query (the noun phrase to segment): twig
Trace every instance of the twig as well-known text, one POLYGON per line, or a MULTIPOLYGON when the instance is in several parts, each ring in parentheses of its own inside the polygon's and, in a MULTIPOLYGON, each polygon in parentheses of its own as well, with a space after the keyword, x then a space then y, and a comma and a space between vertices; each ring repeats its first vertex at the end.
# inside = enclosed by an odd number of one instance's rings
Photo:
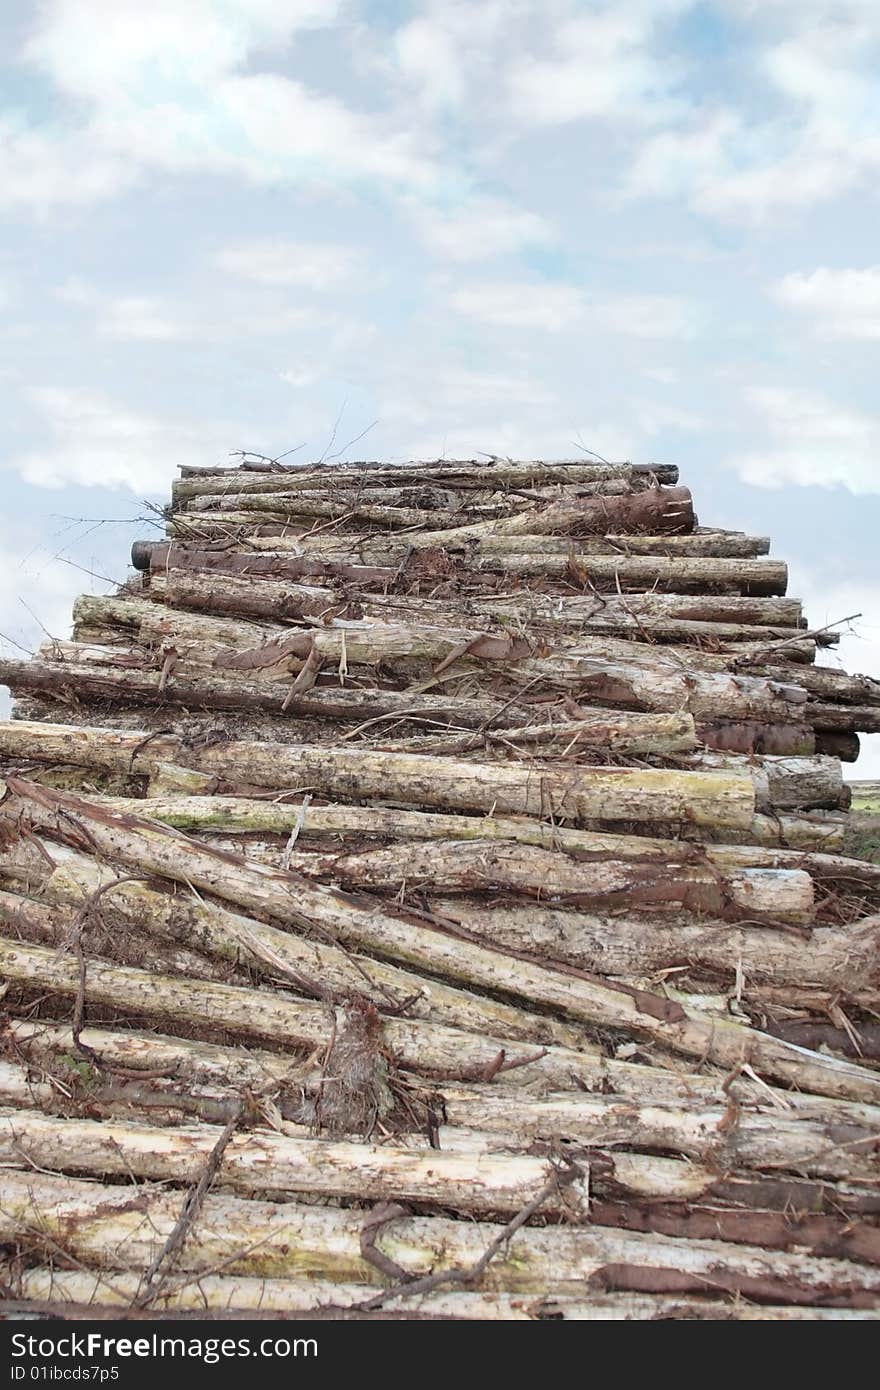
POLYGON ((585 1176, 584 1169, 565 1156, 563 1169, 554 1169, 552 1176, 544 1186, 503 1228, 478 1259, 469 1267, 438 1271, 420 1278, 413 1278, 392 1260, 374 1247, 381 1227, 408 1214, 404 1208, 397 1206, 378 1208, 367 1221, 361 1235, 361 1250, 365 1258, 376 1267, 398 1279, 398 1283, 355 1306, 360 1311, 370 1311, 380 1307, 388 1298, 408 1297, 433 1291, 445 1284, 471 1285, 480 1280, 491 1262, 516 1233, 532 1218, 549 1198, 585 1176))
POLYGON ((181 1251, 201 1211, 208 1192, 220 1168, 226 1151, 236 1132, 245 1109, 245 1102, 240 1098, 233 1114, 220 1135, 204 1165, 198 1181, 186 1197, 175 1225, 158 1255, 153 1260, 147 1270, 139 1292, 133 1302, 133 1308, 143 1308, 159 1296, 171 1272, 173 1262, 181 1251))

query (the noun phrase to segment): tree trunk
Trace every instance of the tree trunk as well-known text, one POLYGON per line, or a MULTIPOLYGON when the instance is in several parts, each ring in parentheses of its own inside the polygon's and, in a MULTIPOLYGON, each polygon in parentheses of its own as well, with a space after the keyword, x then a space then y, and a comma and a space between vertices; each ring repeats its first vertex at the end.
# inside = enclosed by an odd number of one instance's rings
MULTIPOLYGON (((709 1298, 614 1294, 581 1297, 560 1295, 549 1285, 541 1294, 521 1295, 443 1289, 408 1300, 405 1296, 389 1297, 384 1306, 388 1313, 354 1312, 358 1319, 387 1316, 393 1319, 508 1321, 557 1320, 599 1321, 622 1320, 875 1320, 880 1314, 872 1310, 727 1303, 709 1298)), ((341 1315, 367 1301, 376 1291, 368 1285, 321 1280, 271 1279, 224 1275, 202 1275, 194 1282, 175 1281, 161 1290, 150 1306, 154 1313, 171 1312, 286 1319, 293 1315, 320 1315, 336 1309, 341 1315)), ((129 1308, 142 1288, 139 1275, 117 1269, 111 1274, 46 1266, 21 1270, 6 1276, 12 1300, 37 1314, 65 1317, 65 1310, 96 1318, 105 1308, 110 1316, 129 1308)))
MULTIPOLYGON (((288 1193, 371 1201, 400 1201, 430 1204, 469 1214, 514 1214, 541 1193, 554 1171, 546 1159, 523 1156, 429 1151, 425 1153, 393 1146, 309 1139, 297 1140, 264 1129, 233 1136, 225 1150, 216 1180, 221 1187, 242 1193, 288 1193)), ((196 1181, 221 1136, 221 1128, 202 1124, 178 1129, 133 1123, 60 1119, 31 1112, 13 1114, 0 1112, 0 1158, 6 1165, 29 1163, 40 1170, 71 1171, 98 1177, 135 1177, 150 1181, 183 1183, 196 1181)), ((581 1224, 587 1217, 587 1167, 583 1176, 547 1199, 542 1209, 581 1224)))
MULTIPOLYGON (((222 776, 224 780, 268 787, 312 789, 324 795, 475 811, 580 820, 684 822, 746 829, 755 810, 752 778, 740 772, 591 767, 550 764, 537 771, 529 765, 459 762, 452 758, 365 751, 361 748, 228 742, 220 745, 186 749, 186 761, 197 770, 222 776)), ((58 759, 104 767, 104 731, 70 727, 55 738, 58 759)), ((165 738, 150 743, 146 762, 163 761, 181 762, 179 741, 165 738)), ((21 743, 21 729, 12 721, 0 728, 0 751, 21 743)))
POLYGON ((870 988, 880 978, 880 918, 874 916, 846 929, 817 928, 806 938, 767 926, 736 926, 715 921, 695 922, 679 917, 667 921, 655 912, 652 916, 591 914, 554 907, 487 907, 481 903, 432 897, 431 910, 456 922, 479 939, 505 949, 529 952, 546 960, 562 962, 606 976, 634 977, 685 968, 694 973, 720 974, 733 984, 738 970, 742 972, 746 997, 753 981, 777 984, 820 984, 832 989, 870 988))
MULTIPOLYGON (((792 1253, 768 1255, 763 1249, 711 1241, 668 1241, 661 1237, 605 1228, 521 1229, 501 1248, 484 1278, 496 1291, 546 1294, 548 1267, 560 1293, 583 1297, 585 1289, 714 1295, 737 1294, 749 1299, 805 1305, 828 1303, 873 1308, 880 1300, 880 1272, 868 1266, 792 1253)), ((378 1270, 361 1252, 364 1212, 258 1201, 210 1194, 179 1256, 178 1269, 195 1274, 222 1266, 228 1275, 287 1276, 378 1282, 378 1270)), ((97 1261, 106 1268, 145 1270, 159 1254, 179 1218, 179 1194, 149 1191, 140 1194, 134 1211, 130 1183, 117 1186, 10 1170, 5 1175, 0 1235, 37 1252, 53 1240, 78 1262, 97 1261)), ((487 1222, 465 1223, 438 1217, 402 1217, 383 1229, 374 1243, 395 1263, 415 1278, 443 1269, 470 1269, 504 1228, 487 1222)))
POLYGON ((24 813, 32 824, 62 841, 77 833, 112 860, 196 887, 248 909, 300 928, 319 925, 342 943, 383 955, 444 977, 542 1005, 588 1025, 624 1029, 686 1055, 707 1057, 727 1066, 737 1065, 745 1054, 768 1076, 800 1084, 819 1093, 868 1100, 880 1095, 880 1079, 840 1062, 829 1065, 816 1054, 803 1054, 728 1021, 711 1020, 648 994, 610 988, 590 978, 552 970, 449 936, 422 916, 375 906, 294 875, 249 864, 198 846, 188 838, 149 822, 113 816, 77 797, 51 791, 13 777, 4 810, 6 820, 24 813))

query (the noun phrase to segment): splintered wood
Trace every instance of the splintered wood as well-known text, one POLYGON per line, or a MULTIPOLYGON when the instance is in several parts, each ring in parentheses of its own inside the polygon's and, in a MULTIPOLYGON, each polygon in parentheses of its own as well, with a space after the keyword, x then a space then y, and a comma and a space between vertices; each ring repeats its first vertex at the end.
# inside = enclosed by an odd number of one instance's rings
POLYGON ((880 868, 844 856, 849 796, 840 763, 858 756, 858 733, 880 731, 880 682, 815 662, 837 633, 810 627, 766 538, 701 527, 674 467, 487 461, 186 470, 174 486, 165 540, 134 545, 134 576, 118 594, 77 600, 71 640, 46 642, 33 660, 0 662, 16 703, 0 731, 0 966, 4 1014, 0 1068, 0 1278, 9 1309, 38 1315, 176 1317, 198 1309, 247 1315, 430 1319, 870 1319, 880 1311, 880 868))

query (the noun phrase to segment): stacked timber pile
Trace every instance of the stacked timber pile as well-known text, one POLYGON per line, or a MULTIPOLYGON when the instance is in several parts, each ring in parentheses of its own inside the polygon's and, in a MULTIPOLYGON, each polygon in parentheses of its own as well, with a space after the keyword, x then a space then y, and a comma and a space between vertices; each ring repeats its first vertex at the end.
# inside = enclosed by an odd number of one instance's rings
POLYGON ((814 663, 834 632, 810 630, 766 539, 701 527, 673 468, 494 462, 185 471, 175 486, 166 539, 134 547, 137 576, 116 596, 78 599, 73 640, 48 642, 33 661, 0 663, 17 703, 0 730, 0 905, 5 1018, 0 1081, 2 1280, 10 1308, 171 1315, 214 1308, 244 1315, 478 1318, 869 1318, 880 1305, 880 968, 880 868, 841 855, 847 800, 840 760, 857 756, 859 731, 880 729, 880 683, 814 663))

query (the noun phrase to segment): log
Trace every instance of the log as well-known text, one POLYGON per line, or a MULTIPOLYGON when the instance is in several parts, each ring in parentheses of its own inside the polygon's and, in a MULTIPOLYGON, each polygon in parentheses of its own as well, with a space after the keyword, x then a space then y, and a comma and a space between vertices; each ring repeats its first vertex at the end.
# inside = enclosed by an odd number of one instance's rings
POLYGON ((617 463, 611 464, 585 464, 582 460, 520 461, 479 459, 465 460, 420 461, 390 465, 373 462, 315 465, 274 468, 269 472, 253 468, 205 468, 182 465, 180 478, 172 484, 174 502, 228 488, 235 491, 259 492, 321 487, 343 488, 386 483, 393 486, 411 483, 418 485, 430 481, 442 486, 507 490, 511 487, 530 486, 540 482, 551 482, 563 485, 621 482, 631 487, 678 483, 678 468, 674 465, 617 463))
MULTIPOLYGON (((507 619, 525 614, 530 619, 582 627, 612 621, 633 623, 635 619, 653 628, 664 622, 724 624, 735 631, 756 626, 767 629, 769 633, 786 642, 797 640, 797 635, 781 630, 801 626, 801 603, 791 598, 646 593, 623 599, 616 595, 553 596, 530 590, 489 597, 477 596, 469 600, 466 611, 507 619)), ((275 552, 265 549, 239 551, 227 544, 216 550, 203 550, 183 542, 139 543, 138 559, 158 576, 172 570, 187 570, 192 578, 207 571, 283 582, 324 575, 350 579, 366 589, 380 589, 366 600, 372 605, 397 607, 408 600, 381 596, 381 590, 395 579, 395 567, 355 567, 351 573, 339 571, 336 561, 326 555, 298 556, 286 548, 275 552)), ((444 600, 441 611, 449 611, 450 600, 444 600)), ((421 606, 430 607, 432 600, 419 600, 421 606)), ((86 605, 89 595, 77 601, 86 605)))
MULTIPOLYGON (((323 1004, 279 997, 268 992, 191 979, 187 981, 91 959, 86 969, 85 1002, 106 1005, 136 1015, 167 1020, 184 1029, 220 1030, 238 1037, 258 1039, 278 1048, 303 1052, 328 1049, 334 1029, 333 1013, 323 1004)), ((390 1018, 382 1019, 383 1040, 398 1065, 425 1077, 456 1077, 486 1075, 503 1063, 517 1067, 524 1085, 532 1078, 563 1088, 582 1073, 587 1081, 595 1075, 588 1042, 579 1050, 550 1046, 538 1052, 528 1046, 511 1050, 510 1040, 472 1034, 433 1022, 390 1018)), ((27 989, 51 990, 74 999, 79 989, 79 964, 71 957, 58 958, 54 951, 0 939, 0 974, 27 989)), ((287 1054, 281 1059, 289 1064, 294 1060, 287 1054)))
MULTIPOLYGON (((468 1030, 543 1043, 552 1041, 575 1049, 581 1042, 579 1030, 558 1021, 460 990, 393 965, 348 951, 322 940, 308 940, 188 895, 157 892, 138 882, 126 882, 109 891, 104 888, 118 876, 81 855, 54 846, 50 852, 57 864, 40 888, 51 901, 81 908, 103 890, 103 910, 119 916, 140 934, 196 950, 190 974, 197 978, 223 978, 204 957, 248 966, 308 994, 341 1002, 351 994, 361 994, 381 1009, 406 1005, 409 1018, 431 1018, 468 1030)), ((3 900, 13 895, 0 895, 0 917, 4 917, 3 900)), ((162 970, 161 960, 156 955, 151 968, 162 970)))
POLYGON ((449 1125, 486 1132, 503 1140, 503 1147, 521 1153, 540 1142, 563 1142, 587 1149, 627 1147, 649 1152, 682 1154, 715 1173, 748 1169, 791 1172, 820 1177, 870 1183, 876 1180, 876 1127, 871 1123, 842 1125, 836 1118, 740 1111, 732 1124, 729 1107, 667 1106, 648 1102, 641 1104, 601 1095, 548 1095, 538 1100, 524 1099, 513 1107, 508 1097, 490 1094, 488 1090, 455 1089, 444 1088, 444 1111, 449 1125))
MULTIPOLYGON (((391 1318, 497 1321, 564 1320, 877 1320, 880 1311, 777 1305, 753 1306, 736 1301, 727 1303, 715 1299, 616 1294, 583 1297, 560 1295, 548 1286, 540 1296, 441 1290, 409 1300, 404 1296, 389 1297, 384 1306, 391 1318)), ((368 1285, 321 1280, 271 1279, 223 1275, 201 1275, 196 1282, 177 1281, 162 1289, 151 1304, 152 1311, 209 1315, 288 1318, 292 1314, 317 1316, 328 1310, 350 1310, 367 1301, 376 1290, 368 1285)), ((45 1316, 51 1306, 52 1316, 63 1317, 67 1308, 84 1310, 90 1318, 128 1308, 141 1290, 139 1275, 116 1269, 112 1274, 41 1266, 4 1275, 17 1303, 45 1316)), ((360 1312, 357 1317, 383 1316, 360 1312)))
MULTIPOLYGON (((517 1106, 553 1094, 600 1094, 616 1101, 685 1110, 725 1109, 732 1097, 748 1113, 779 1114, 869 1130, 878 1126, 876 1107, 780 1090, 753 1081, 747 1072, 735 1077, 689 1072, 551 1049, 560 1065, 498 1071, 489 1088, 472 1088, 473 1095, 504 1096, 517 1106), (564 1076, 567 1093, 558 1089, 564 1057, 574 1057, 576 1070, 564 1076)), ((314 1057, 305 1062, 250 1046, 245 1049, 144 1032, 86 1027, 80 1036, 99 1069, 144 1081, 139 1107, 148 1086, 165 1095, 174 1087, 170 1103, 180 1104, 180 1093, 238 1098, 242 1087, 274 1095, 282 1114, 302 1116, 320 1090, 322 1073, 314 1057)), ((830 1211, 837 1206, 846 1213, 880 1214, 880 1200, 873 1188, 836 1187, 831 1194, 802 1178, 760 1183, 699 1168, 690 1161, 615 1151, 603 1158, 592 1185, 606 1197, 630 1194, 752 1207, 830 1211)), ((76 1045, 69 1026, 45 1020, 13 1019, 6 1024, 5 1038, 22 1065, 5 1064, 3 1095, 20 1102, 27 1087, 26 1109, 46 1104, 32 1073, 71 1078, 76 1045)), ((482 1133, 441 1124, 438 1131, 440 1146, 497 1152, 508 1145, 499 1127, 482 1133)), ((415 1148, 429 1146, 425 1131, 398 1137, 415 1148)), ((309 1137, 304 1123, 284 1126, 294 1137, 309 1137)), ((95 1097, 95 1084, 91 1077, 87 1099, 95 1097)))
POLYGON ((573 906, 591 904, 611 911, 626 905, 662 914, 677 909, 727 915, 731 918, 762 916, 785 922, 812 921, 815 900, 810 875, 795 869, 744 869, 723 874, 714 866, 676 862, 672 845, 665 865, 614 859, 584 862, 562 852, 529 845, 478 840, 449 840, 415 844, 401 844, 359 853, 292 854, 287 862, 299 872, 359 888, 390 889, 399 884, 436 893, 504 892, 547 900, 563 900, 573 906))
MULTIPOLYGON (((469 1214, 514 1214, 544 1190, 554 1171, 546 1159, 508 1155, 428 1152, 424 1154, 390 1145, 294 1139, 264 1129, 233 1136, 225 1150, 216 1180, 221 1187, 242 1193, 290 1193, 373 1201, 404 1201, 443 1207, 469 1214)), ((17 1113, 0 1111, 0 1157, 6 1165, 32 1164, 35 1168, 103 1177, 133 1177, 154 1181, 181 1183, 197 1181, 223 1130, 209 1125, 169 1128, 134 1123, 62 1119, 31 1112, 17 1113)), ((583 1166, 583 1175, 542 1203, 542 1209, 579 1223, 586 1219, 588 1170, 583 1166)))
POLYGON ((732 982, 741 970, 747 998, 753 982, 802 985, 817 984, 833 989, 865 989, 877 984, 880 973, 880 918, 875 916, 845 929, 818 927, 806 938, 766 926, 741 926, 713 921, 695 923, 684 918, 586 913, 554 907, 487 907, 483 904, 433 896, 430 910, 457 923, 477 938, 505 949, 528 952, 547 960, 559 961, 609 977, 633 977, 686 968, 695 973, 720 974, 732 982))
POLYGON ((708 749, 719 752, 787 756, 813 756, 817 751, 817 735, 810 725, 793 723, 788 725, 759 723, 755 721, 719 721, 714 723, 701 723, 696 730, 699 740, 708 749))
POLYGON ((425 528, 418 543, 441 545, 492 536, 530 536, 562 532, 569 535, 692 532, 695 522, 692 498, 687 488, 653 487, 628 494, 578 497, 569 494, 520 508, 512 515, 455 526, 437 527, 438 512, 415 507, 362 501, 359 493, 331 497, 311 492, 250 494, 244 493, 206 494, 188 501, 185 513, 174 513, 175 526, 198 525, 207 514, 244 514, 258 522, 264 518, 287 523, 301 517, 360 520, 388 526, 425 528))
MULTIPOLYGON (((360 748, 228 742, 222 745, 188 749, 185 761, 199 771, 216 774, 230 781, 277 788, 307 787, 326 795, 486 812, 581 820, 653 820, 747 828, 755 809, 752 778, 738 772, 546 766, 538 774, 529 766, 466 763, 450 758, 365 751, 360 748)), ((58 760, 98 767, 107 765, 106 731, 59 727, 54 740, 58 760)), ((178 739, 151 740, 144 762, 183 762, 178 739)), ((23 720, 0 723, 0 752, 23 747, 27 734, 23 720)), ((147 735, 129 735, 128 747, 134 749, 147 735)), ((142 766, 135 755, 128 770, 142 766)))
POLYGON ((766 756, 758 758, 732 754, 700 751, 697 755, 687 755, 680 761, 684 766, 750 771, 754 784, 758 811, 786 810, 835 809, 843 806, 845 794, 841 764, 836 758, 817 755, 810 757, 789 757, 766 756))
MULTIPOLYGON (((605 589, 641 592, 657 588, 682 593, 717 586, 748 596, 784 595, 787 585, 787 566, 782 562, 768 559, 674 558, 659 556, 600 556, 577 552, 575 578, 584 586, 591 585, 600 591, 605 589)), ((291 550, 307 556, 328 548, 322 537, 286 539, 284 522, 256 524, 252 513, 207 513, 199 517, 173 519, 166 528, 169 537, 184 540, 236 538, 247 532, 247 541, 257 550, 291 550)), ((472 556, 467 542, 463 542, 464 560, 460 573, 490 573, 571 577, 572 565, 567 555, 542 555, 534 551, 500 555, 480 552, 477 546, 472 556)), ((393 542, 383 543, 375 540, 356 551, 329 552, 329 558, 348 563, 388 566, 401 556, 393 542)), ((428 533, 416 531, 407 534, 407 544, 414 549, 426 549, 437 544, 437 534, 426 540, 428 533)))
MULTIPOLYGON (((792 1253, 769 1256, 763 1249, 714 1241, 682 1241, 607 1228, 520 1229, 491 1263, 484 1282, 496 1291, 546 1294, 548 1268, 560 1293, 584 1296, 585 1289, 726 1295, 808 1306, 825 1302, 874 1309, 880 1302, 880 1271, 864 1265, 792 1253)), ((279 1277, 291 1276, 378 1283, 378 1270, 360 1253, 364 1212, 250 1200, 210 1193, 180 1255, 178 1269, 190 1273, 213 1271, 221 1264, 227 1274, 279 1277)), ((4 1177, 4 1201, 0 1217, 0 1236, 38 1252, 50 1239, 78 1262, 99 1261, 107 1269, 144 1269, 160 1253, 179 1215, 179 1195, 148 1190, 139 1191, 136 1211, 132 1211, 132 1188, 9 1170, 4 1177)), ((467 1223, 436 1217, 402 1217, 380 1232, 375 1245, 411 1276, 427 1275, 439 1269, 470 1268, 504 1229, 489 1222, 467 1223)))
MULTIPOLYGON (((231 983, 235 977, 235 969, 213 963, 202 951, 167 941, 144 943, 140 938, 104 932, 101 937, 99 954, 122 963, 140 966, 167 974, 188 976, 231 983)), ((14 893, 0 891, 0 920, 5 934, 20 941, 59 946, 68 943, 75 914, 68 909, 54 907, 14 893)), ((237 966, 238 958, 228 951, 227 959, 237 966)), ((246 983, 243 975, 237 982, 246 983)))
POLYGON ((193 841, 149 822, 113 816, 80 799, 10 778, 11 801, 4 802, 5 818, 25 812, 33 824, 63 842, 79 825, 92 849, 128 866, 161 874, 296 927, 319 925, 343 943, 391 957, 445 977, 543 1005, 580 1022, 627 1030, 677 1052, 709 1058, 725 1066, 738 1065, 744 1054, 767 1075, 820 1093, 867 1100, 880 1093, 880 1079, 853 1067, 795 1051, 733 1023, 708 1018, 644 993, 610 989, 585 977, 554 971, 446 935, 421 917, 383 905, 383 910, 283 871, 272 870, 197 846, 193 841))

